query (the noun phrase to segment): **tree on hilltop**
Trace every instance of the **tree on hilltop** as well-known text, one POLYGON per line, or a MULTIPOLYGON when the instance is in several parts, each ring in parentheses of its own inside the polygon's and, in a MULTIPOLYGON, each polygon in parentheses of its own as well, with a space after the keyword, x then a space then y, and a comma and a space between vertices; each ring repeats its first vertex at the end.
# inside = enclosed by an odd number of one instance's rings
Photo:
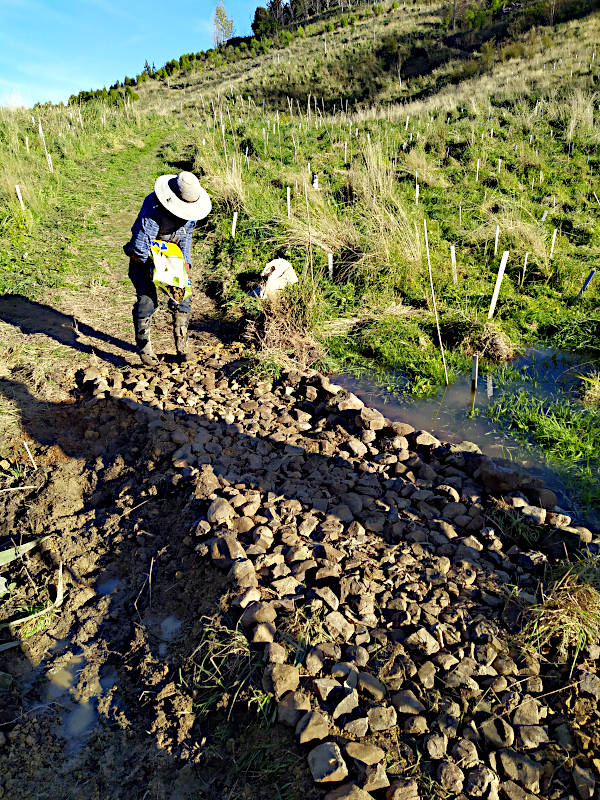
POLYGON ((234 27, 234 23, 232 18, 228 17, 223 0, 218 0, 215 10, 213 21, 213 41, 216 49, 222 46, 232 37, 234 27))
POLYGON ((257 7, 255 11, 254 19, 251 26, 253 32, 256 38, 259 39, 271 37, 278 29, 280 27, 278 22, 271 14, 267 8, 261 7, 257 7))

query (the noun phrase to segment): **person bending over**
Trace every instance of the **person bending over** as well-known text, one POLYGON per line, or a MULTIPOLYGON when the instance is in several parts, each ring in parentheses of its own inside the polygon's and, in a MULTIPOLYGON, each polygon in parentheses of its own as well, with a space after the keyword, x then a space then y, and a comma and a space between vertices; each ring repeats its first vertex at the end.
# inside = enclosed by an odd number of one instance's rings
MULTIPOLYGON (((176 175, 163 175, 157 178, 153 192, 146 197, 131 230, 131 240, 122 248, 130 259, 128 275, 135 289, 137 298, 133 308, 133 319, 137 351, 143 364, 153 366, 158 364, 158 359, 153 350, 151 342, 151 321, 158 304, 157 287, 153 279, 153 261, 151 255, 151 246, 158 247, 164 242, 177 244, 183 255, 188 275, 191 269, 191 245, 192 233, 197 221, 204 219, 211 211, 211 199, 193 173, 184 171, 176 175)), ((168 306, 173 313, 173 327, 176 350, 181 361, 187 358, 188 329, 191 307, 191 291, 170 287, 168 306)))

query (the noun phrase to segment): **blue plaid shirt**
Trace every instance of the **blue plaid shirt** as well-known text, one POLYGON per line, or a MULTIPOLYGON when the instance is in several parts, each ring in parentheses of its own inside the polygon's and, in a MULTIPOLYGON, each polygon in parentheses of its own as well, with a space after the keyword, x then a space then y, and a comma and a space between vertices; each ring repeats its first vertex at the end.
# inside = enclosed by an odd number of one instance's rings
POLYGON ((166 210, 159 202, 154 191, 145 198, 138 216, 131 229, 132 233, 131 240, 123 247, 125 254, 145 263, 150 257, 150 242, 154 239, 160 239, 178 244, 187 263, 191 263, 191 248, 192 232, 195 226, 196 221, 186 221, 175 217, 166 210))

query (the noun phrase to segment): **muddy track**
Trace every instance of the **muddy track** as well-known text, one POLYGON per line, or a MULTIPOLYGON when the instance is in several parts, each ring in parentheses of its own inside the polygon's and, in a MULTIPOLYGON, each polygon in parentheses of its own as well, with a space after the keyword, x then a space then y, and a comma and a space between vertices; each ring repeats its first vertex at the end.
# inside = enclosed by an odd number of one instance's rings
MULTIPOLYGON (((390 421, 319 376, 286 375, 275 385, 240 374, 242 346, 217 347, 214 338, 197 339, 193 362, 152 373, 134 367, 81 370, 68 403, 40 403, 14 379, 9 390, 25 411, 21 420, 39 469, 18 475, 3 472, 3 489, 31 482, 35 490, 0 493, 3 543, 22 542, 47 533, 50 537, 1 572, 14 586, 0 610, 5 621, 23 616, 23 609, 54 602, 61 564, 65 599, 19 647, 4 652, 0 714, 0 785, 5 796, 91 798, 447 797, 591 797, 599 749, 597 648, 583 651, 574 674, 516 648, 522 606, 510 601, 507 585, 533 601, 547 561, 599 545, 595 534, 553 507, 556 499, 519 467, 491 462, 470 445, 444 445, 429 434, 390 421), (526 550, 505 539, 489 518, 511 505, 546 525, 543 551, 526 550)), ((1 629, 3 643, 14 637, 8 628, 1 629)))

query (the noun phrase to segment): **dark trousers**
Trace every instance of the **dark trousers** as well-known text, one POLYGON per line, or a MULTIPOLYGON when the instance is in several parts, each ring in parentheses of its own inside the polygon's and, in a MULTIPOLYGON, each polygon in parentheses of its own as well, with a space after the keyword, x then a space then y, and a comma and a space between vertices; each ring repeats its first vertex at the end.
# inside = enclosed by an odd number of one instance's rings
MULTIPOLYGON (((151 261, 143 263, 130 259, 128 275, 136 291, 137 299, 133 307, 133 313, 134 319, 144 319, 152 316, 158 305, 157 287, 152 280, 152 272, 153 266, 151 261)), ((190 314, 191 308, 191 298, 188 298, 178 304, 173 298, 169 297, 168 306, 171 311, 190 314)))

